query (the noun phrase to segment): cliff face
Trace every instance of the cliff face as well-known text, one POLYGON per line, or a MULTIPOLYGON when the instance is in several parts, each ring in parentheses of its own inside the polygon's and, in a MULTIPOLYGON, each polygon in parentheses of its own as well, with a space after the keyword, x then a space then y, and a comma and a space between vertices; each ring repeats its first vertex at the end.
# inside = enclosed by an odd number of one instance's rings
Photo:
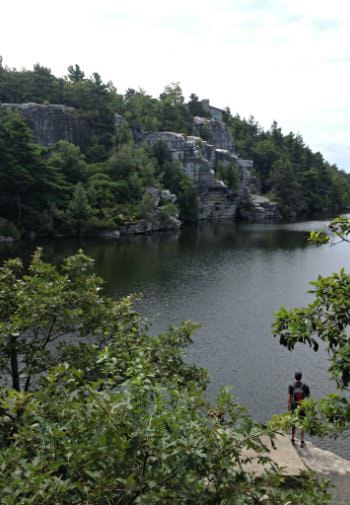
POLYGON ((192 131, 194 136, 201 136, 201 130, 206 129, 208 133, 210 138, 208 141, 217 149, 223 149, 233 153, 235 152, 235 148, 234 141, 233 137, 229 129, 226 124, 222 121, 213 119, 209 119, 200 117, 194 117, 193 126, 192 131))
POLYGON ((53 145, 59 140, 66 140, 83 148, 85 147, 88 141, 89 132, 87 122, 80 118, 77 111, 73 108, 56 104, 48 105, 32 103, 17 104, 13 103, 3 103, 1 107, 19 112, 22 116, 32 131, 38 144, 47 147, 53 145))
MULTIPOLYGON (((135 141, 140 144, 145 142, 151 145, 163 142, 168 146, 173 160, 179 161, 197 188, 199 200, 199 218, 205 220, 234 219, 238 215, 244 219, 253 220, 275 219, 280 217, 276 205, 264 197, 264 202, 250 193, 255 179, 251 176, 252 160, 242 160, 235 151, 234 140, 230 131, 225 122, 219 119, 194 117, 191 137, 172 132, 134 132, 135 141), (216 178, 216 173, 219 162, 225 165, 234 164, 238 172, 239 182, 237 189, 233 192, 221 181, 216 178), (203 140, 204 132, 208 141, 203 140)), ((1 107, 19 112, 32 130, 36 140, 41 146, 51 146, 59 140, 66 140, 75 144, 84 149, 88 144, 89 136, 89 130, 87 122, 79 116, 78 111, 73 108, 62 105, 49 105, 29 103, 21 104, 4 103, 1 107)), ((119 131, 125 120, 121 115, 115 114, 115 130, 119 131)))
MULTIPOLYGON (((173 160, 179 161, 182 165, 185 172, 190 176, 197 188, 199 200, 199 218, 203 220, 216 220, 240 218, 253 221, 260 221, 277 219, 281 218, 276 203, 270 202, 267 198, 252 194, 255 178, 250 174, 253 167, 253 161, 241 159, 235 151, 234 139, 227 125, 221 120, 195 117, 193 123, 192 136, 186 136, 182 134, 171 132, 134 132, 134 138, 137 143, 145 142, 151 145, 163 142, 168 146, 173 160), (218 180, 216 174, 219 163, 226 165, 234 164, 237 170, 239 178, 239 184, 235 191, 230 190, 222 181, 218 180), (205 131, 208 141, 204 141, 201 137, 205 131)), ((121 116, 116 123, 116 128, 120 127, 121 116)))
POLYGON ((225 122, 210 119, 194 118, 193 133, 197 135, 204 124, 211 141, 204 141, 198 135, 188 136, 172 132, 135 132, 134 136, 137 143, 145 142, 151 145, 163 142, 167 145, 171 153, 172 159, 180 162, 186 172, 194 182, 198 190, 199 198, 199 218, 205 220, 234 219, 240 206, 246 199, 249 193, 249 186, 251 178, 250 169, 253 164, 250 160, 241 160, 234 150, 234 140, 225 122), (232 191, 221 181, 217 179, 215 173, 219 162, 226 165, 234 163, 237 169, 239 177, 239 186, 236 191, 232 191))

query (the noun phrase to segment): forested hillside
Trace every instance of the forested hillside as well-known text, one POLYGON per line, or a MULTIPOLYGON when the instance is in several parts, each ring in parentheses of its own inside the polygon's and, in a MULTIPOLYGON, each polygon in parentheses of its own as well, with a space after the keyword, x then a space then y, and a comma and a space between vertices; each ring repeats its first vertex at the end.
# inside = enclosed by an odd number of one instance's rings
MULTIPOLYGON (((97 72, 88 78, 78 65, 69 66, 67 76, 60 78, 54 76, 50 69, 37 64, 30 70, 9 69, 0 62, 0 103, 21 103, 62 104, 76 108, 80 117, 87 123, 89 135, 87 145, 81 148, 63 140, 51 147, 44 148, 36 144, 31 131, 18 113, 0 109, 0 216, 12 222, 10 233, 21 234, 30 231, 47 234, 72 234, 93 233, 114 228, 123 221, 140 219, 151 215, 156 205, 146 188, 168 189, 176 195, 181 221, 197 221, 197 194, 192 181, 185 173, 178 162, 173 161, 165 146, 137 146, 133 139, 132 130, 170 131, 191 134, 194 116, 207 116, 198 97, 194 93, 187 104, 178 83, 167 85, 158 100, 142 90, 128 89, 124 95, 119 93, 111 82, 105 83, 97 72), (115 130, 115 113, 122 115, 125 120, 119 130, 115 130)), ((307 216, 320 210, 337 211, 350 204, 350 183, 348 175, 325 161, 320 153, 315 153, 305 145, 301 136, 290 133, 285 136, 275 122, 269 131, 265 131, 251 118, 247 120, 232 115, 227 108, 223 118, 235 137, 237 152, 243 157, 253 159, 257 188, 279 203, 283 216, 307 216)), ((161 208, 165 218, 176 211, 173 203, 167 203, 161 208)), ((203 138, 210 141, 205 126, 200 133, 203 138)))

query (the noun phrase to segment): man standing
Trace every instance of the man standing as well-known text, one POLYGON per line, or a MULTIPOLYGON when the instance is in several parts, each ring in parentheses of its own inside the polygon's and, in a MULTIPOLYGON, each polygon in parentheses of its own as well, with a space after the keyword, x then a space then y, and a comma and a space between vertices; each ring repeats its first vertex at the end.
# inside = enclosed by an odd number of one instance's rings
MULTIPOLYGON (((302 377, 302 373, 299 371, 295 373, 295 382, 289 386, 288 393, 288 411, 295 411, 302 403, 304 399, 310 396, 310 391, 309 386, 301 382, 302 377)), ((304 429, 301 429, 301 440, 300 447, 304 447, 305 443, 304 438, 304 429)), ((294 425, 292 428, 292 435, 291 440, 292 444, 295 444, 295 435, 296 429, 294 425)), ((298 413, 302 416, 305 415, 302 410, 298 413)))

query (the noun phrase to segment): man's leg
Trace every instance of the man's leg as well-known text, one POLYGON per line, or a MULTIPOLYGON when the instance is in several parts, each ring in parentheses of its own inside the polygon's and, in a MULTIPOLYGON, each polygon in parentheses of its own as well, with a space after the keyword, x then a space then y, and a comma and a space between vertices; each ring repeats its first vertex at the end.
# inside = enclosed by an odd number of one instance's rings
POLYGON ((302 448, 305 444, 304 437, 304 429, 301 429, 301 444, 300 444, 302 448))
POLYGON ((295 426, 292 426, 292 434, 291 441, 294 445, 295 441, 295 433, 296 429, 295 426))

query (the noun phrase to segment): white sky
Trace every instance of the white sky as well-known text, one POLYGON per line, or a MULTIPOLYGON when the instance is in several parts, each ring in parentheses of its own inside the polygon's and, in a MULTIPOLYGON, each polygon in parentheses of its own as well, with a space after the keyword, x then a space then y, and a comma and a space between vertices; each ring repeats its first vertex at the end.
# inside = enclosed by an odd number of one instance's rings
POLYGON ((167 83, 179 81, 187 99, 193 91, 201 98, 210 98, 212 104, 221 107, 229 106, 232 112, 247 117, 251 114, 267 129, 275 119, 286 133, 292 131, 301 133, 305 141, 313 150, 320 150, 329 161, 350 172, 350 0, 209 0, 40 0, 0 0, 0 53, 8 67, 30 67, 37 62, 51 68, 56 75, 64 75, 68 65, 78 63, 88 75, 97 70, 105 81, 112 80, 120 93, 129 87, 136 88, 140 87, 157 97, 167 83))

